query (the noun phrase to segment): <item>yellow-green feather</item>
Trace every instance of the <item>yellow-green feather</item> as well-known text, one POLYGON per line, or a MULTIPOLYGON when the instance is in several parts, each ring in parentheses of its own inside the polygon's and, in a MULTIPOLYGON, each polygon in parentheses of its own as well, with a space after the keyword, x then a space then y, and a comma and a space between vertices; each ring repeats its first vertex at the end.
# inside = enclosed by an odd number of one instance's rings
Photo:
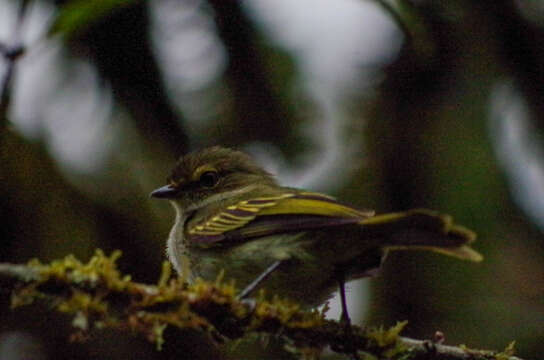
POLYGON ((373 212, 362 212, 335 202, 312 199, 287 198, 277 203, 275 206, 263 209, 259 213, 259 215, 271 215, 294 214, 299 214, 318 215, 334 217, 366 218, 372 216, 373 212))

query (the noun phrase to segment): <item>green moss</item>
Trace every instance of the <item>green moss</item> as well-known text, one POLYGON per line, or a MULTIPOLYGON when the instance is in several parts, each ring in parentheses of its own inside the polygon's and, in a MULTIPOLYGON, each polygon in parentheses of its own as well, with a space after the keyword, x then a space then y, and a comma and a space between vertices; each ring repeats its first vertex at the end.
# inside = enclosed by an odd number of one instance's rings
POLYGON ((379 347, 387 347, 396 344, 399 335, 405 326, 407 325, 408 321, 404 321, 400 322, 397 322, 397 324, 390 328, 386 330, 382 326, 374 329, 370 329, 367 333, 369 339, 374 340, 379 347))
POLYGON ((516 341, 513 341, 508 344, 508 345, 503 351, 496 354, 495 356, 497 360, 508 360, 510 357, 515 355, 515 347, 516 341))
POLYGON ((28 266, 39 271, 43 282, 53 279, 70 281, 72 283, 77 284, 85 282, 91 286, 94 286, 99 283, 105 283, 106 287, 112 290, 121 291, 130 283, 130 276, 126 276, 122 277, 116 267, 115 261, 123 254, 119 251, 114 251, 109 257, 104 254, 103 251, 98 249, 88 263, 83 263, 72 255, 68 255, 64 259, 52 261, 50 265, 45 265, 34 259, 29 262, 28 266))
MULTIPOLYGON (((39 300, 48 300, 58 312, 74 315, 72 323, 77 330, 76 335, 84 338, 86 331, 105 328, 128 329, 147 338, 160 350, 164 344, 164 332, 167 327, 174 329, 191 329, 205 333, 211 333, 218 338, 238 339, 253 334, 282 334, 294 352, 305 359, 317 358, 325 346, 329 345, 341 353, 349 353, 357 349, 363 349, 369 353, 360 352, 362 357, 369 360, 380 359, 408 360, 416 354, 399 340, 399 335, 408 322, 400 322, 387 330, 382 327, 364 330, 353 326, 351 337, 346 335, 345 328, 336 322, 325 319, 323 311, 302 311, 299 304, 276 296, 268 300, 262 290, 250 304, 237 298, 237 290, 232 282, 224 282, 220 275, 215 282, 208 282, 198 279, 189 286, 181 278, 173 277, 170 264, 164 263, 157 285, 149 285, 133 282, 117 270, 116 263, 121 253, 115 252, 108 256, 98 249, 94 256, 85 264, 71 255, 46 265, 34 260, 25 265, 19 265, 16 272, 19 282, 12 295, 12 306, 20 306, 39 300)), ((514 342, 503 351, 499 353, 461 348, 476 359, 491 359, 506 360, 514 353, 514 342)))
POLYGON ((303 329, 318 327, 324 325, 324 316, 317 311, 313 311, 309 312, 305 311, 301 311, 300 305, 292 301, 274 296, 272 300, 268 301, 264 300, 264 296, 261 294, 256 303, 253 315, 253 322, 250 327, 256 329, 267 325, 270 321, 279 322, 282 326, 287 327, 303 329))
POLYGON ((157 285, 159 288, 167 286, 168 280, 171 278, 172 274, 172 266, 170 262, 168 261, 163 261, 162 265, 161 274, 158 281, 157 285))
POLYGON ((381 355, 385 358, 390 359, 397 358, 402 355, 406 353, 407 348, 403 344, 398 341, 399 335, 407 324, 409 321, 403 321, 398 323, 387 330, 382 327, 371 329, 367 331, 367 335, 370 341, 374 343, 378 347, 383 349, 381 355))
POLYGON ((100 314, 102 315, 107 313, 108 307, 107 303, 101 301, 101 299, 97 296, 93 296, 87 293, 79 291, 74 289, 72 295, 65 301, 61 302, 57 305, 57 309, 61 312, 68 313, 78 313, 82 312, 85 314, 100 314))
POLYGON ((156 322, 153 327, 153 335, 155 339, 155 341, 156 347, 158 351, 161 351, 164 343, 164 339, 163 335, 165 330, 167 326, 167 324, 163 324, 158 322, 156 322))

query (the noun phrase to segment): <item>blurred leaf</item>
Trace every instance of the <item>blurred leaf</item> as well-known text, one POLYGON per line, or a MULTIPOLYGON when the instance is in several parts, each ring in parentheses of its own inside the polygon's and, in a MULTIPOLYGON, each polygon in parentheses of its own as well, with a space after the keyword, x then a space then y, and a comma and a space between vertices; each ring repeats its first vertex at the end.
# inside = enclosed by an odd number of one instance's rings
POLYGON ((135 3, 140 0, 74 0, 61 7, 54 22, 53 22, 48 35, 55 35, 59 34, 69 38, 82 31, 97 21, 127 6, 135 3))
POLYGON ((376 4, 380 6, 384 12, 388 14, 405 36, 407 41, 410 45, 415 55, 423 61, 435 56, 436 49, 428 26, 425 22, 424 13, 413 5, 410 1, 400 0, 376 0, 376 4))

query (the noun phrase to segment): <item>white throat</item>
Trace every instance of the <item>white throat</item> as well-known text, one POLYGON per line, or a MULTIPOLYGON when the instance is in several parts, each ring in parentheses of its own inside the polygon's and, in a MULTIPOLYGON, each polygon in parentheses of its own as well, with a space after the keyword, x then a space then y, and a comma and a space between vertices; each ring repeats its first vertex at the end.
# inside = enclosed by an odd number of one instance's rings
POLYGON ((186 248, 184 242, 184 225, 187 215, 179 205, 179 204, 174 201, 170 201, 176 212, 175 222, 169 234, 166 251, 168 258, 180 276, 186 281, 192 282, 192 274, 190 268, 190 260, 186 252, 186 248))

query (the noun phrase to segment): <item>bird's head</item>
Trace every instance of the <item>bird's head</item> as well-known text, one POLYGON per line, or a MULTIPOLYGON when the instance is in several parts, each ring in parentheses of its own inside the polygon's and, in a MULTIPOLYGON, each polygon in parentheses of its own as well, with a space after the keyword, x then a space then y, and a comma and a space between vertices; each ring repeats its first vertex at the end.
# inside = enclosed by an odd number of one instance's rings
POLYGON ((245 153, 227 148, 217 146, 190 153, 180 158, 167 180, 167 185, 157 189, 151 193, 151 197, 169 199, 183 211, 192 211, 217 201, 228 198, 260 185, 266 186, 276 184, 272 176, 258 165, 245 153))

